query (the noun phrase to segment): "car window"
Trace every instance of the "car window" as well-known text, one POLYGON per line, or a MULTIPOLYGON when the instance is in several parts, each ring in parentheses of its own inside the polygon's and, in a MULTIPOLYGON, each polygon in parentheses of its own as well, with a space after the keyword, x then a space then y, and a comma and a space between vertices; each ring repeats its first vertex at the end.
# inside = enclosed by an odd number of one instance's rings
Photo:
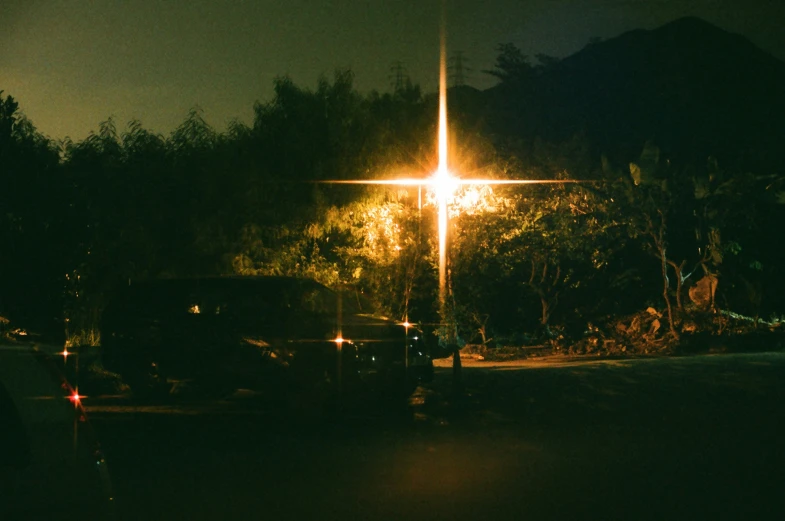
POLYGON ((300 303, 301 308, 309 312, 324 315, 334 315, 338 311, 337 295, 328 289, 323 287, 309 284, 304 286, 301 294, 300 303))
MULTIPOLYGON (((148 286, 144 284, 135 287, 125 288, 116 295, 105 316, 116 321, 125 318, 143 318, 164 321, 181 318, 198 320, 217 315, 233 320, 260 320, 264 321, 283 320, 292 313, 302 312, 325 316, 335 316, 338 311, 338 294, 326 287, 305 279, 257 280, 250 278, 246 281, 230 279, 222 280, 174 280, 148 286)), ((343 298, 343 313, 357 313, 357 307, 353 299, 346 294, 343 298)))
POLYGON ((371 314, 375 312, 376 308, 371 300, 357 288, 348 288, 342 291, 343 306, 344 312, 348 312, 358 314, 371 314))
POLYGON ((21 419, 14 403, 4 385, 0 382, 0 467, 7 466, 19 468, 25 466, 29 463, 30 453, 29 439, 21 419))
POLYGON ((235 320, 261 320, 265 321, 276 320, 280 320, 284 318, 288 307, 277 295, 273 298, 266 295, 261 295, 248 293, 235 295, 227 293, 221 298, 215 299, 209 309, 216 314, 224 315, 235 320))

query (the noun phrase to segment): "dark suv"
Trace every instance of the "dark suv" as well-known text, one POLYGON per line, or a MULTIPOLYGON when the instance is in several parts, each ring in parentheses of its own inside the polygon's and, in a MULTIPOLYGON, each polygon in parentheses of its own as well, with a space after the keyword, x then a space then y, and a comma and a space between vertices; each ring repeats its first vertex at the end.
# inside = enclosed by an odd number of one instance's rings
POLYGON ((432 379, 433 366, 421 331, 413 327, 360 312, 352 298, 333 291, 311 280, 286 277, 217 277, 207 278, 155 280, 130 284, 116 293, 103 313, 101 332, 104 367, 120 374, 138 398, 166 395, 181 384, 211 396, 224 395, 240 388, 275 394, 308 392, 317 389, 332 395, 410 394, 418 382, 432 379))

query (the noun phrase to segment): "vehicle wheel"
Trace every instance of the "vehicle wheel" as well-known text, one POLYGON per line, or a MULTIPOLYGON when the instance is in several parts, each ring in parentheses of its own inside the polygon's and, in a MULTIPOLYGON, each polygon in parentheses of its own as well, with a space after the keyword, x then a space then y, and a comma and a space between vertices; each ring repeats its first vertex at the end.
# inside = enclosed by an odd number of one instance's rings
POLYGON ((125 379, 131 390, 133 402, 142 403, 160 402, 166 400, 170 394, 171 387, 166 378, 160 371, 155 363, 151 363, 149 366, 136 370, 125 375, 125 379))
POLYGON ((172 393, 176 398, 194 401, 201 401, 220 400, 228 398, 237 391, 237 386, 225 383, 210 381, 206 379, 193 382, 188 384, 183 387, 174 389, 172 393))

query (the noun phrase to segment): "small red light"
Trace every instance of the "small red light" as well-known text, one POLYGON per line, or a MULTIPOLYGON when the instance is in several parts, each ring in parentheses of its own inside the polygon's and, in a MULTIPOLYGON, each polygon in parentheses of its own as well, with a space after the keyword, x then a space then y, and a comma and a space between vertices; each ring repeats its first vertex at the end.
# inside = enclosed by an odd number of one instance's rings
POLYGON ((82 398, 83 398, 77 391, 73 391, 69 397, 69 400, 75 405, 76 405, 80 404, 82 398))

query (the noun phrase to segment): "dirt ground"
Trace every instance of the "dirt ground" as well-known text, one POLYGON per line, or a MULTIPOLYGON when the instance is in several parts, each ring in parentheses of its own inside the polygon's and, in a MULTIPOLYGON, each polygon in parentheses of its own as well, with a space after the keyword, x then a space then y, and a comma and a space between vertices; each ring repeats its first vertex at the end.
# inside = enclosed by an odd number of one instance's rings
POLYGON ((454 395, 450 367, 437 367, 435 381, 418 389, 407 408, 378 410, 319 421, 278 416, 255 406, 240 395, 223 402, 183 404, 165 409, 135 407, 96 398, 87 406, 111 464, 122 520, 392 519, 539 519, 785 519, 785 420, 785 353, 616 360, 536 360, 464 364, 462 394, 454 395))

